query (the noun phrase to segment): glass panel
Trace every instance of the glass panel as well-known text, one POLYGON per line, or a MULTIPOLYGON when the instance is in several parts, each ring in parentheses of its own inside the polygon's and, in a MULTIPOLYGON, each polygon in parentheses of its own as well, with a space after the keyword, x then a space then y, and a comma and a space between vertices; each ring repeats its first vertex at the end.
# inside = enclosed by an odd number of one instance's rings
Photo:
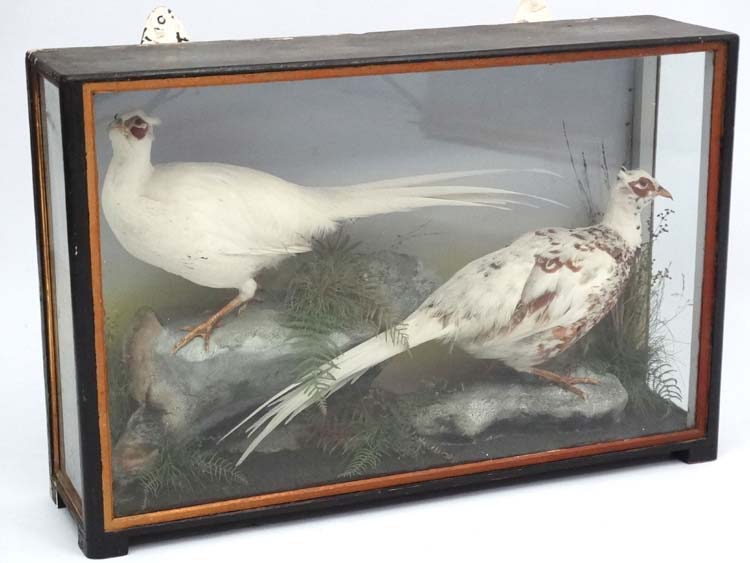
POLYGON ((43 78, 45 122, 45 141, 46 185, 51 241, 51 253, 53 274, 56 326, 59 422, 61 441, 62 467, 80 496, 83 489, 82 482, 80 444, 72 311, 67 226, 65 186, 59 91, 55 85, 43 78))
POLYGON ((689 424, 694 424, 694 401, 689 400, 694 396, 697 382, 698 335, 702 282, 705 203, 707 187, 707 156, 710 130, 710 116, 713 55, 704 53, 662 56, 656 166, 659 177, 668 177, 679 189, 674 200, 669 202, 657 201, 655 208, 656 217, 668 218, 668 231, 663 231, 654 246, 654 267, 664 275, 662 296, 658 314, 670 335, 667 348, 670 371, 664 376, 675 379, 679 388, 686 391, 676 403, 689 410, 689 424))
MULTIPOLYGON (((102 213, 102 248, 116 513, 127 514, 678 430, 692 425, 694 348, 681 351, 679 342, 692 340, 701 267, 700 254, 706 150, 667 127, 678 122, 699 140, 705 136, 703 85, 690 105, 686 90, 671 91, 669 64, 654 57, 543 65, 103 94, 95 96, 102 213), (690 233, 690 252, 664 269, 680 233, 690 233), (686 297, 678 316, 673 285, 684 277, 686 297), (670 150, 692 163, 688 169, 669 168, 670 150), (674 193, 674 205, 651 207, 668 195, 660 181, 674 193)), ((686 63, 681 75, 701 84, 711 74, 686 63)))

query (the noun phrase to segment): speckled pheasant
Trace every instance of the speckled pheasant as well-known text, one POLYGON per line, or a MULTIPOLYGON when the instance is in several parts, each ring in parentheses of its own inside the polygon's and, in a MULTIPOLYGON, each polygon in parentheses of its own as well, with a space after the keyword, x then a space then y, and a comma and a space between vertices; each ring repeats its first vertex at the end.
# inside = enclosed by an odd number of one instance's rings
MULTIPOLYGON (((612 190, 608 208, 601 222, 585 228, 549 228, 527 233, 506 247, 469 263, 432 294, 403 324, 409 342, 395 342, 384 334, 373 337, 332 360, 324 369, 327 386, 321 396, 326 397, 374 366, 406 350, 432 340, 439 340, 459 347, 477 358, 496 359, 519 371, 530 373, 555 383, 583 397, 583 392, 575 386, 596 381, 562 375, 537 367, 570 347, 597 324, 614 306, 629 277, 633 258, 641 243, 641 211, 657 196, 671 198, 671 194, 643 170, 629 171, 622 169, 612 190)), ((288 421, 322 397, 311 392, 303 379, 279 392, 236 426, 229 434, 252 420, 247 432, 251 442, 238 464, 276 427, 288 421)))

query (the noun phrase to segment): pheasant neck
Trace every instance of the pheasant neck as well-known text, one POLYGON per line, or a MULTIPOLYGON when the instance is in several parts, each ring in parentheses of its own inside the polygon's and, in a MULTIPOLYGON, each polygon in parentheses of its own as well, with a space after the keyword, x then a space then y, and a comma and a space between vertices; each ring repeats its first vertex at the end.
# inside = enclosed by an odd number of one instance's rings
POLYGON ((151 163, 151 141, 147 139, 137 144, 139 145, 135 147, 129 147, 119 150, 115 150, 107 174, 113 181, 110 186, 116 189, 121 186, 126 187, 130 195, 141 195, 132 192, 135 186, 143 186, 146 179, 150 176, 153 171, 153 166, 151 163))
POLYGON ((642 243, 641 218, 642 203, 626 199, 612 202, 611 203, 602 220, 602 224, 610 228, 619 234, 630 248, 635 249, 639 247, 642 243))

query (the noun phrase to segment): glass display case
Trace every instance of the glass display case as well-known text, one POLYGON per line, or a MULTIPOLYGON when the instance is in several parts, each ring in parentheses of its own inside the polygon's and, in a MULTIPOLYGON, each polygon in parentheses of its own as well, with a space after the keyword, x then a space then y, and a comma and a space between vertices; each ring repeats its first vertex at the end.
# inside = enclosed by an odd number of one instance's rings
POLYGON ((737 36, 652 16, 245 42, 37 51, 28 55, 46 351, 53 493, 78 518, 84 552, 95 557, 125 553, 129 537, 204 523, 248 520, 451 486, 631 459, 677 456, 687 461, 713 460, 716 450, 721 333, 737 47, 737 36))

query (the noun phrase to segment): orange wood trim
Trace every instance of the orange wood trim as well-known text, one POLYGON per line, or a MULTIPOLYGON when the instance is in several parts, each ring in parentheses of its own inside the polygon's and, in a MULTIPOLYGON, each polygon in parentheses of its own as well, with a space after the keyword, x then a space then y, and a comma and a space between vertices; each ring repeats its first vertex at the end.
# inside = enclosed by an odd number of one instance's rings
POLYGON ((716 256, 718 249, 717 237, 718 223, 718 207, 721 177, 721 144, 724 131, 724 107, 726 88, 727 58, 727 45, 722 43, 714 51, 713 77, 709 150, 709 160, 706 205, 706 225, 704 245, 703 273, 698 362, 698 379, 696 387, 696 426, 704 431, 707 427, 709 391, 711 372, 713 324, 715 301, 715 284, 716 256))
MULTIPOLYGON (((111 441, 109 428, 106 353, 104 337, 104 314, 101 281, 101 259, 99 222, 98 173, 95 142, 94 96, 101 93, 164 88, 198 87, 400 73, 468 69, 651 56, 705 51, 726 52, 726 45, 722 41, 658 47, 602 50, 417 63, 405 63, 248 74, 88 83, 83 85, 84 118, 93 295, 100 440, 102 459, 102 487, 105 530, 112 531, 159 523, 350 493, 516 467, 700 439, 705 436, 705 425, 682 431, 574 447, 359 480, 208 503, 123 517, 114 517, 111 459, 111 441)), ((697 399, 697 420, 705 421, 707 410, 707 376, 704 359, 699 365, 699 395, 697 399)), ((711 136, 710 178, 718 178, 718 144, 720 136, 711 136)), ((725 79, 725 72, 714 72, 714 100, 722 98, 723 87, 716 83, 725 79)), ((704 305, 704 320, 711 324, 712 308, 704 305)), ((712 128, 721 112, 721 107, 714 105, 712 116, 712 128)), ((713 296, 704 285, 703 297, 713 303, 713 296)), ((704 267, 707 272, 716 265, 708 260, 704 267)), ((716 242, 706 241, 706 253, 716 242)), ((702 330, 701 348, 705 341, 702 330)))
POLYGON ((75 518, 81 523, 83 522, 83 511, 81 498, 74 486, 64 471, 60 470, 55 473, 54 478, 55 484, 58 492, 63 498, 66 503, 66 506, 70 507, 75 518))
POLYGON ((105 316, 102 289, 100 233, 100 218, 98 188, 99 184, 95 140, 96 142, 94 103, 94 97, 91 90, 91 84, 84 84, 83 89, 85 149, 88 203, 92 290, 94 314, 94 335, 97 390, 98 422, 102 462, 102 478, 103 508, 105 529, 109 529, 108 525, 114 515, 113 494, 113 484, 111 462, 111 434, 109 422, 108 385, 105 337, 105 316))
POLYGON ((50 227, 47 186, 47 166, 46 133, 42 124, 42 114, 44 116, 42 79, 41 75, 37 75, 34 80, 33 99, 35 117, 34 122, 36 136, 37 166, 36 174, 38 179, 42 243, 41 262, 43 277, 41 281, 46 315, 46 324, 45 329, 48 364, 47 375, 50 394, 50 410, 52 434, 52 465, 53 475, 63 466, 60 433, 58 369, 58 360, 56 340, 56 320, 54 300, 54 286, 52 276, 52 265, 50 227))
POLYGON ((132 80, 93 83, 87 84, 93 93, 108 93, 121 91, 232 85, 313 79, 435 71, 481 69, 485 68, 600 60, 616 58, 640 57, 706 51, 718 49, 722 45, 721 41, 691 44, 633 48, 505 56, 482 58, 472 58, 442 61, 378 64, 356 66, 299 70, 265 72, 231 75, 216 75, 197 77, 132 80))

